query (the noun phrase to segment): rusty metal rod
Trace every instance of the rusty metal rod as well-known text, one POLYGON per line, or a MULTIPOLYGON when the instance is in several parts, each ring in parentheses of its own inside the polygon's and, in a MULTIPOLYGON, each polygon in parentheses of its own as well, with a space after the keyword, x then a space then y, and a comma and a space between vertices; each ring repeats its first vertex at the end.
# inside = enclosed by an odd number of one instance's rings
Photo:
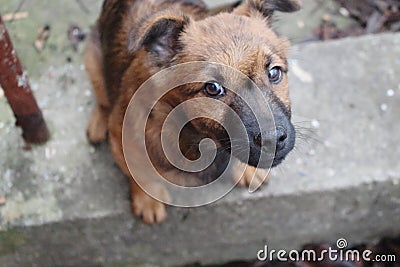
POLYGON ((22 66, 14 49, 5 25, 0 14, 0 84, 15 116, 16 120, 16 125, 22 128, 24 140, 28 143, 40 144, 46 142, 49 138, 49 132, 40 110, 35 99, 28 81, 27 75, 23 70, 22 66))

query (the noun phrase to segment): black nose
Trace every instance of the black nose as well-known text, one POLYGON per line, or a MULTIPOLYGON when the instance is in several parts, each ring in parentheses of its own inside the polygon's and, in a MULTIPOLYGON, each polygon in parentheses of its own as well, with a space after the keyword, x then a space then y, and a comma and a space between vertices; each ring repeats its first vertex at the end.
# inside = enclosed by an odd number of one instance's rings
POLYGON ((288 137, 286 129, 282 127, 277 127, 276 131, 275 133, 274 133, 266 134, 266 138, 262 141, 261 134, 257 134, 254 138, 254 143, 260 147, 265 146, 265 147, 273 144, 274 140, 271 138, 275 137, 275 134, 276 133, 276 152, 278 152, 282 150, 286 147, 288 137))
POLYGON ((287 131, 282 127, 278 127, 276 131, 277 137, 276 147, 276 151, 278 151, 282 150, 286 147, 287 139, 287 131))

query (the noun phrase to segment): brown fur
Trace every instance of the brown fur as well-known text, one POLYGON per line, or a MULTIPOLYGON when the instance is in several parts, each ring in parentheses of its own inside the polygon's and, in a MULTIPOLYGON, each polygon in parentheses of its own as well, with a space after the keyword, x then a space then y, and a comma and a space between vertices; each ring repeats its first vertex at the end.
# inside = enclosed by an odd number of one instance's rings
MULTIPOLYGON (((131 176, 125 161, 122 148, 122 127, 125 111, 133 95, 143 82, 162 69, 175 64, 194 61, 209 61, 227 65, 242 72, 253 80, 258 86, 271 88, 274 99, 285 107, 290 114, 290 104, 287 77, 285 73, 281 84, 270 87, 266 66, 281 66, 286 72, 287 68, 286 53, 289 45, 287 40, 276 35, 269 27, 270 17, 275 10, 293 11, 299 8, 297 0, 247 0, 232 12, 215 14, 207 9, 201 0, 105 0, 102 11, 85 50, 85 64, 96 95, 97 101, 88 128, 88 139, 94 143, 105 141, 108 131, 111 150, 115 160, 126 176, 131 176), (159 44, 152 44, 153 36, 164 35, 159 44), (162 45, 162 50, 153 52, 154 45, 162 45), (156 31, 161 27, 161 32, 156 31)), ((148 146, 149 153, 158 168, 170 180, 181 185, 198 185, 205 181, 192 174, 183 173, 174 169, 163 156, 162 149, 159 141, 162 124, 169 112, 180 103, 191 98, 204 97, 200 92, 186 95, 173 91, 163 98, 152 114, 153 116, 146 130, 146 138, 152 140, 148 146)), ((146 223, 160 222, 165 219, 166 214, 164 205, 145 194, 132 178, 131 181, 133 213, 142 216, 146 223)), ((184 130, 183 137, 195 141, 219 132, 221 127, 213 121, 200 119, 184 130)), ((248 166, 240 184, 249 184, 249 178, 257 171, 254 167, 248 166)), ((183 147, 183 153, 189 158, 196 158, 199 152, 189 147, 183 147)), ((179 89, 188 92, 195 91, 200 85, 193 84, 179 89)), ((166 199, 171 198, 164 188, 157 188, 158 194, 166 199)), ((235 97, 228 94, 222 101, 229 105, 233 104, 235 97)), ((196 111, 210 112, 208 106, 196 106, 196 111)), ((222 119, 226 112, 222 109, 212 112, 222 119)), ((171 136, 178 133, 171 132, 171 136)))

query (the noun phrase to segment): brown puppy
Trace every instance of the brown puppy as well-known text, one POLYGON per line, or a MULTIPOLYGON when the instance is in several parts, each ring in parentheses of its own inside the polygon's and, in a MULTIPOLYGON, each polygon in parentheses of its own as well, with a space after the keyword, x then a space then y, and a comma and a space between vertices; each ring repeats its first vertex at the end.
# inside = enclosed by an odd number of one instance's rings
MULTIPOLYGON (((148 147, 149 153, 158 170, 167 176, 169 180, 177 184, 191 186, 202 185, 215 179, 227 157, 221 155, 208 170, 197 174, 183 172, 175 168, 165 158, 160 141, 161 127, 168 113, 181 103, 189 99, 204 97, 213 98, 223 102, 237 113, 245 125, 249 140, 245 140, 250 149, 250 158, 244 163, 239 162, 244 160, 238 157, 237 166, 246 164, 246 171, 240 182, 243 186, 248 184, 254 173, 260 172, 259 178, 264 176, 266 172, 252 167, 257 166, 261 148, 268 138, 276 138, 276 149, 273 166, 277 166, 294 147, 295 132, 290 120, 290 104, 288 88, 286 55, 289 44, 285 38, 279 37, 269 28, 273 11, 293 12, 300 8, 299 0, 245 0, 230 13, 224 12, 217 14, 208 10, 202 0, 105 0, 102 11, 87 46, 84 58, 86 67, 96 94, 97 100, 87 131, 89 140, 93 143, 104 142, 108 132, 111 150, 118 165, 127 176, 131 177, 124 157, 122 145, 122 128, 125 112, 132 97, 140 86, 153 75, 163 69, 182 63, 197 61, 218 63, 226 65, 239 71, 249 77, 265 94, 271 107, 276 126, 276 136, 266 135, 265 140, 260 140, 260 132, 246 106, 227 89, 223 88, 219 83, 212 81, 202 84, 193 84, 177 88, 166 95, 152 112, 146 128, 146 139, 150 140, 148 147)), ((182 131, 180 141, 182 153, 189 159, 196 159, 200 152, 184 141, 194 144, 206 137, 211 138, 228 154, 226 134, 218 123, 205 119, 196 119, 182 131)), ((149 196, 131 179, 132 200, 133 213, 141 216, 146 223, 160 222, 166 218, 165 205, 149 196)), ((195 106, 188 113, 200 111, 206 114, 210 112, 208 106, 195 106)), ((164 188, 159 188, 159 195, 167 201, 170 197, 164 188)), ((223 121, 226 112, 222 109, 212 111, 223 121)))

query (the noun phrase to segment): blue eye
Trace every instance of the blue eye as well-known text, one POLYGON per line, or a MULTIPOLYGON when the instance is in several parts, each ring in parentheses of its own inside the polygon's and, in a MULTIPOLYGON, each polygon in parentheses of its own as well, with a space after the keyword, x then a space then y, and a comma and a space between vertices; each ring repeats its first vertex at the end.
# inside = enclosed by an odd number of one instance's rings
POLYGON ((283 72, 281 67, 274 67, 269 70, 269 72, 268 77, 271 83, 274 84, 278 84, 282 81, 283 77, 283 72))
POLYGON ((216 82, 208 82, 204 84, 204 90, 206 94, 212 97, 217 97, 222 96, 225 94, 225 90, 223 86, 222 86, 216 82))

